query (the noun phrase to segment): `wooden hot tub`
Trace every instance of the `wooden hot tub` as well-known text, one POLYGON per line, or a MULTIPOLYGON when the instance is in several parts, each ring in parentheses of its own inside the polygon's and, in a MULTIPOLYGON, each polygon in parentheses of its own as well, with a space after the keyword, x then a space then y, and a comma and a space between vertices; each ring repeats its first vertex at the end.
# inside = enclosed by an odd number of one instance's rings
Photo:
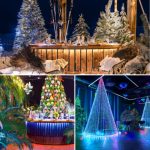
POLYGON ((65 68, 65 72, 63 73, 74 74, 83 74, 81 73, 87 74, 91 73, 90 74, 95 73, 99 74, 99 63, 107 56, 112 56, 117 52, 120 47, 120 45, 116 44, 106 44, 96 45, 80 46, 66 45, 68 46, 62 45, 54 45, 38 44, 29 45, 32 52, 34 52, 34 54, 43 60, 52 60, 61 59, 61 58, 67 61, 68 62, 68 66, 65 68))

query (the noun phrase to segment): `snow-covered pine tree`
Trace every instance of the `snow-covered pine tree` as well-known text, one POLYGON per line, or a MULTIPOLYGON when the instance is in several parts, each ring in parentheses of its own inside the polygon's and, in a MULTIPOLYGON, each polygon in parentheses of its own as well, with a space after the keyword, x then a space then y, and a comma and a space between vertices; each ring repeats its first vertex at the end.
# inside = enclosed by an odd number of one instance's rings
POLYGON ((47 37, 50 37, 50 34, 49 36, 45 27, 44 28, 45 24, 45 23, 41 13, 41 11, 37 2, 37 0, 34 0, 34 2, 32 10, 33 11, 31 20, 32 26, 32 42, 34 43, 39 41, 42 42, 40 41, 45 41, 47 37))
POLYGON ((75 27, 74 31, 73 32, 73 36, 72 34, 71 40, 72 42, 76 42, 77 41, 79 36, 80 36, 80 40, 83 35, 85 37, 85 41, 88 41, 89 37, 90 39, 90 34, 88 30, 89 28, 89 27, 86 23, 84 18, 82 14, 79 16, 78 22, 75 27))
POLYGON ((100 17, 98 21, 97 26, 95 30, 94 37, 96 42, 119 42, 117 41, 118 29, 120 29, 121 25, 121 21, 120 21, 121 19, 119 15, 119 12, 111 12, 112 0, 109 0, 107 5, 105 7, 105 12, 101 12, 100 15, 100 17))
POLYGON ((38 5, 37 0, 23 0, 23 2, 20 11, 18 15, 19 21, 18 19, 18 23, 16 31, 16 35, 13 48, 17 52, 22 49, 26 46, 27 46, 31 43, 40 42, 44 41, 48 36, 48 34, 44 26, 45 24, 43 19, 41 13, 40 9, 38 5))
POLYGON ((120 43, 124 45, 130 45, 134 44, 133 36, 130 30, 130 29, 127 17, 125 10, 124 4, 123 3, 120 14, 121 18, 121 26, 119 30, 118 29, 118 34, 117 38, 119 42, 120 43))

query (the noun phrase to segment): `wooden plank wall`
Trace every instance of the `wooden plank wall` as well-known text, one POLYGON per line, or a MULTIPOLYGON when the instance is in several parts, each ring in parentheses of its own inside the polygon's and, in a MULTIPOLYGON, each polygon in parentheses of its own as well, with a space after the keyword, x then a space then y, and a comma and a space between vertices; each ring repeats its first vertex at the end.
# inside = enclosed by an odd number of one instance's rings
POLYGON ((107 56, 112 56, 117 50, 117 48, 109 49, 103 48, 105 49, 99 48, 86 48, 78 49, 80 48, 75 49, 71 48, 72 49, 62 48, 45 48, 47 49, 43 48, 31 48, 32 51, 34 51, 35 55, 42 59, 43 60, 54 60, 63 58, 64 59, 68 62, 68 66, 65 69, 65 73, 85 73, 98 72, 99 70, 99 65, 100 61, 104 59, 107 56))

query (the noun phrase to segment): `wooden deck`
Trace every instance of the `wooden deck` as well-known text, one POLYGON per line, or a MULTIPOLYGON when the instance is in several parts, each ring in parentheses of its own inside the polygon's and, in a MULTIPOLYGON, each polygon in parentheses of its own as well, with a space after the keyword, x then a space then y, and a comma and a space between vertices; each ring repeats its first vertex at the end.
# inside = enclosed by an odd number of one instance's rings
POLYGON ((120 45, 111 44, 93 45, 84 46, 80 46, 66 45, 68 46, 62 45, 46 45, 42 44, 40 45, 30 45, 30 48, 35 54, 37 56, 43 60, 54 60, 63 58, 64 59, 68 62, 68 66, 65 69, 65 73, 68 74, 100 74, 99 69, 99 65, 100 61, 104 59, 107 56, 112 56, 120 47, 120 45))

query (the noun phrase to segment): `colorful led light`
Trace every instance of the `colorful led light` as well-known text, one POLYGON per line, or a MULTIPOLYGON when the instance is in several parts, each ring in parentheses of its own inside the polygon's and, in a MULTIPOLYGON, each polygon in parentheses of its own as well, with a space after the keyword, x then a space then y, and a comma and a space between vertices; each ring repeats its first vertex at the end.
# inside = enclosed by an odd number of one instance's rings
POLYGON ((148 97, 147 97, 144 108, 141 120, 146 122, 142 125, 142 127, 146 128, 150 128, 150 101, 148 97))
POLYGON ((89 138, 94 138, 99 139, 105 137, 112 137, 118 135, 118 132, 114 119, 111 109, 111 108, 107 94, 102 77, 99 82, 98 88, 97 89, 96 94, 91 110, 86 127, 85 128, 85 132, 84 130, 83 136, 89 138))

